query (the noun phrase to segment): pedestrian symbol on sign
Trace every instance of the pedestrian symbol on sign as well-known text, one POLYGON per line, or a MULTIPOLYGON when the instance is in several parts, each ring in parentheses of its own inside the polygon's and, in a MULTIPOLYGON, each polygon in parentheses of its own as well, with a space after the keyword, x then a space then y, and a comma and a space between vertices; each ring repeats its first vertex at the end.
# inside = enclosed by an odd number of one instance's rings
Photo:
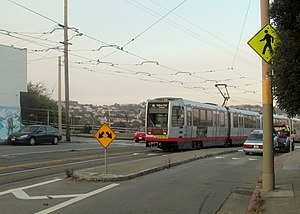
POLYGON ((261 42, 266 41, 265 45, 264 46, 262 54, 264 55, 266 51, 267 48, 269 48, 270 53, 273 54, 272 44, 274 41, 274 37, 269 34, 268 31, 268 30, 263 31, 266 33, 263 39, 260 40, 261 42))

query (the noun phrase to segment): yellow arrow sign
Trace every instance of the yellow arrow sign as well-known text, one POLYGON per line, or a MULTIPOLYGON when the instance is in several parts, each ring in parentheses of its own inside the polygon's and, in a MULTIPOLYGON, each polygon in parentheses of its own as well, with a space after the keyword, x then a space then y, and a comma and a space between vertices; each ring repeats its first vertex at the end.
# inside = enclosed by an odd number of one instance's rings
POLYGON ((275 47, 278 41, 278 36, 276 30, 269 24, 267 24, 254 36, 248 41, 248 45, 259 55, 268 63, 269 63, 273 56, 275 47))
POLYGON ((94 135, 95 138, 101 143, 104 148, 107 148, 111 142, 115 139, 116 135, 113 131, 107 124, 103 124, 99 129, 94 135))

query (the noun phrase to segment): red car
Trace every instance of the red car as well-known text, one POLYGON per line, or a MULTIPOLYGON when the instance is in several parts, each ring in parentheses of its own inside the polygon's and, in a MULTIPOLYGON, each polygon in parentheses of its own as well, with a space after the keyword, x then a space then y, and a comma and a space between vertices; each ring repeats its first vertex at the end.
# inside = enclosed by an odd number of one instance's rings
POLYGON ((133 138, 136 143, 140 142, 141 141, 145 141, 145 138, 146 134, 144 129, 142 129, 140 130, 135 133, 133 138))

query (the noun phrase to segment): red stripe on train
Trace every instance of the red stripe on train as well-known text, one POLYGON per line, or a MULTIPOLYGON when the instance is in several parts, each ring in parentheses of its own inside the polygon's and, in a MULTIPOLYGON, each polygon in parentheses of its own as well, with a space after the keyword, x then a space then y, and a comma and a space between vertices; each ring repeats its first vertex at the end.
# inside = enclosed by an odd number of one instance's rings
MULTIPOLYGON (((224 140, 228 137, 222 136, 215 137, 211 137, 193 138, 166 138, 154 137, 146 136, 145 140, 147 141, 158 142, 176 142, 193 141, 212 141, 217 140, 219 141, 224 140)), ((247 138, 247 136, 231 136, 230 139, 235 140, 246 140, 247 138)))

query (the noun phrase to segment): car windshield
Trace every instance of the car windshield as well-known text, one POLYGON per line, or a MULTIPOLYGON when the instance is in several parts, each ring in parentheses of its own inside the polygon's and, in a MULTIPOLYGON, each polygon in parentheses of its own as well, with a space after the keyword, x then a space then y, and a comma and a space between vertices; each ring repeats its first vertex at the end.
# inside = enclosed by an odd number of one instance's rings
POLYGON ((24 127, 21 131, 24 132, 34 132, 40 127, 36 126, 28 126, 24 127))
POLYGON ((248 138, 248 140, 262 141, 263 139, 263 134, 256 133, 254 134, 250 134, 248 138))

